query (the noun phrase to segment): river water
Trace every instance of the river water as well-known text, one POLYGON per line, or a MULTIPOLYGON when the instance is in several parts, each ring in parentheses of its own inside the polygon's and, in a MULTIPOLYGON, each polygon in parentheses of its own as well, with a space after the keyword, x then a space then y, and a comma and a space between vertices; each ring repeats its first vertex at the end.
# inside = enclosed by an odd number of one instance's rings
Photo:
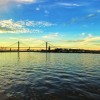
POLYGON ((35 53, 29 52, 31 53, 0 53, 0 100, 100 100, 100 55, 98 54, 87 54, 59 53, 35 53))

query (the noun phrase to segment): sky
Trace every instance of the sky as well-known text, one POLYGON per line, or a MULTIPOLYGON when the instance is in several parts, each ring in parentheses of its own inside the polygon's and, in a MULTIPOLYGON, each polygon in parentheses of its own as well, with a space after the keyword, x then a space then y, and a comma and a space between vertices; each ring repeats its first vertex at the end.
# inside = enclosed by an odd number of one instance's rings
POLYGON ((58 47, 75 48, 86 49, 91 49, 100 50, 100 0, 0 0, 0 47, 7 46, 8 46, 18 41, 20 41, 30 46, 36 46, 40 45, 46 41, 50 42, 50 44, 51 44, 58 47))

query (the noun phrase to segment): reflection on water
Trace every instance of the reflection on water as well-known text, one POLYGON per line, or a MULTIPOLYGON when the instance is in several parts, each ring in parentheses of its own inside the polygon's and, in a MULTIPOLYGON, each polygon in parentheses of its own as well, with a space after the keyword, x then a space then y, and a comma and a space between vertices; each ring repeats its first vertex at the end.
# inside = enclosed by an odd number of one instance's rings
POLYGON ((70 54, 50 53, 33 53, 29 52, 31 53, 0 53, 0 100, 86 100, 100 100, 100 55, 96 54, 70 54))

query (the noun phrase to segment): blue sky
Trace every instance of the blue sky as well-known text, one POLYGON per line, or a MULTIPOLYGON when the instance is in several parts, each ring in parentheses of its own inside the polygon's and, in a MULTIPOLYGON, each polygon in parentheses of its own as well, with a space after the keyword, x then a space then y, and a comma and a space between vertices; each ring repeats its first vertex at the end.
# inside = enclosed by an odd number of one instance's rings
POLYGON ((1 0, 0 3, 0 42, 1 46, 5 46, 14 42, 18 41, 18 40, 29 43, 31 46, 39 44, 44 40, 47 41, 51 41, 53 45, 60 46, 70 48, 75 48, 94 49, 100 49, 100 23, 100 1, 98 0, 1 0))

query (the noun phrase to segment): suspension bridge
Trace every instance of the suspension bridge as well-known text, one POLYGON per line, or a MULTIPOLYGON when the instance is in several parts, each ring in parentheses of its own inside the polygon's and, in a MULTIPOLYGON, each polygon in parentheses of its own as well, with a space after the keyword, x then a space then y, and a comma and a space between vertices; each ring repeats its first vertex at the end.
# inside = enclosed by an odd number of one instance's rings
POLYGON ((35 46, 29 46, 29 45, 19 41, 16 42, 8 46, 3 47, 5 46, 1 47, 0 48, 0 52, 32 52, 39 51, 50 52, 51 49, 55 49, 59 47, 54 46, 48 42, 47 41, 42 43, 41 45, 35 46))
POLYGON ((26 44, 22 42, 18 41, 14 43, 8 46, 3 47, 5 46, 0 47, 0 52, 54 52, 69 53, 99 53, 100 55, 100 50, 92 50, 78 49, 69 49, 65 47, 60 46, 58 47, 51 44, 49 40, 49 42, 45 41, 40 45, 34 46, 29 46, 29 44, 26 44))

